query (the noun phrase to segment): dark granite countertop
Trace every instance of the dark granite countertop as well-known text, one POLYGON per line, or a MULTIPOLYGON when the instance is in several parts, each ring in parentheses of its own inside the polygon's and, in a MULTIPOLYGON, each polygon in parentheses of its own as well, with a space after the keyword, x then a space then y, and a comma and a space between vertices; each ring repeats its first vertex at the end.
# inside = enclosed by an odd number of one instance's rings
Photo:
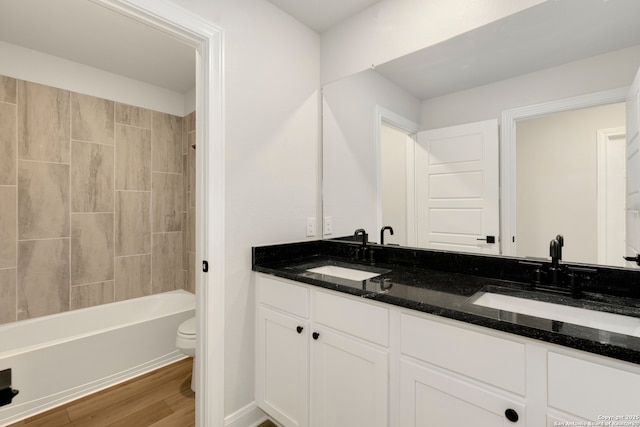
POLYGON ((626 290, 634 287, 624 273, 599 271, 604 278, 617 277, 621 284, 621 292, 607 292, 614 288, 604 280, 585 288, 579 297, 534 289, 527 281, 529 274, 519 260, 502 257, 493 257, 437 253, 424 254, 425 250, 373 246, 379 260, 374 263, 355 261, 348 256, 355 244, 329 241, 310 242, 257 247, 253 248, 253 270, 264 273, 324 288, 431 314, 626 361, 640 364, 640 337, 554 320, 505 311, 474 304, 480 294, 488 292, 558 304, 565 307, 575 307, 628 316, 639 319, 635 334, 640 335, 640 300, 626 290), (377 272, 379 276, 363 281, 350 280, 306 271, 312 268, 328 264, 377 272), (489 264, 491 271, 473 266, 489 264), (434 255, 438 261, 436 265, 428 259, 434 255))

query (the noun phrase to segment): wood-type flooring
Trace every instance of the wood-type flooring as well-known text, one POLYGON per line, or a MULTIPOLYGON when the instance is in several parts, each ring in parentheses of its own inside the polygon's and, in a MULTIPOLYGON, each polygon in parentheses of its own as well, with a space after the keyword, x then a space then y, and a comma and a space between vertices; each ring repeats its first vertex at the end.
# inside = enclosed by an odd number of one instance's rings
MULTIPOLYGON (((7 427, 182 427, 195 427, 195 395, 190 389, 192 358, 187 358, 141 376, 87 396, 13 424, 7 427)), ((277 427, 272 422, 266 421, 258 427, 277 427)))

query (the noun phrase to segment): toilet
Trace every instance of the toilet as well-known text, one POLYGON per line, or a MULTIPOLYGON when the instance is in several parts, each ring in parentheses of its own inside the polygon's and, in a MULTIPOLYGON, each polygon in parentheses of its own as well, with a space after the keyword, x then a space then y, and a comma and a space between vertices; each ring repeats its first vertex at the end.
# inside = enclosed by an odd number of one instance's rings
POLYGON ((196 318, 192 317, 182 322, 178 328, 176 336, 176 347, 184 354, 194 358, 192 372, 191 388, 195 393, 196 369, 195 359, 196 347, 196 318))

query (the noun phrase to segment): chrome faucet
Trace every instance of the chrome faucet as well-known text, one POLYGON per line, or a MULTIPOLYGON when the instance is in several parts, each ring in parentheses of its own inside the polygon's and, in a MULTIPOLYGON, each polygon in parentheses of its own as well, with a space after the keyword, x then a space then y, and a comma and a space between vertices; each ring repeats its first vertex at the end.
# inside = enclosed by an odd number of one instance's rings
POLYGON ((384 231, 389 229, 390 235, 394 235, 394 232, 392 227, 390 226, 383 226, 380 232, 380 244, 383 245, 384 245, 384 231))

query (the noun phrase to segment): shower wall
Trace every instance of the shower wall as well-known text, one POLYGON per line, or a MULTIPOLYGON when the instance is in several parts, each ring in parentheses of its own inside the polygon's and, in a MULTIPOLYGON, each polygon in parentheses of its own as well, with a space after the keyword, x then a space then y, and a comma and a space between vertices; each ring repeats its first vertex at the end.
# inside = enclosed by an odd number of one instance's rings
POLYGON ((194 175, 195 152, 191 147, 195 140, 195 113, 184 118, 8 77, 0 76, 0 324, 182 288, 194 291, 194 271, 187 275, 187 266, 195 264, 194 232, 189 232, 191 224, 195 231, 193 201, 194 175))

